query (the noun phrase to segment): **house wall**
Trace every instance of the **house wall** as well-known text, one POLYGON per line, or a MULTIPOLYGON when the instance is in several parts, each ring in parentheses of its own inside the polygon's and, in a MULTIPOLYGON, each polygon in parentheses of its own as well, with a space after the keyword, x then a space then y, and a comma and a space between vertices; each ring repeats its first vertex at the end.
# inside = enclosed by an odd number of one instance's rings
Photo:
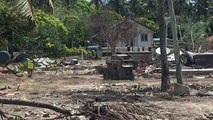
MULTIPOLYGON (((134 24, 137 28, 137 33, 135 38, 132 39, 134 39, 133 42, 133 46, 130 46, 134 48, 133 52, 134 51, 149 51, 149 47, 152 47, 153 45, 153 33, 155 33, 151 30, 142 25, 135 22, 134 23, 134 24), (141 41, 141 38, 142 34, 147 34, 147 39, 149 40, 145 41, 141 41)), ((128 44, 124 43, 126 42, 119 41, 117 45, 117 47, 127 47, 128 44)), ((131 45, 130 42, 129 45, 131 45)))
POLYGON ((153 33, 155 33, 151 30, 147 28, 146 27, 136 23, 136 24, 138 27, 137 26, 138 31, 137 35, 135 39, 136 42, 135 47, 138 47, 142 49, 143 47, 145 51, 148 51, 148 48, 153 46, 153 33), (147 41, 143 41, 141 40, 142 34, 147 34, 147 38, 148 40, 147 41))

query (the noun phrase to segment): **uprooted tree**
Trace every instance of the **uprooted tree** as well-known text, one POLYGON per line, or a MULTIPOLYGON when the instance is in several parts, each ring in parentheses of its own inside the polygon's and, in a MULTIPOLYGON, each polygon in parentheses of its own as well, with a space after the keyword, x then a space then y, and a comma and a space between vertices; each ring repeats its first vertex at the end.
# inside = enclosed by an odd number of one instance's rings
POLYGON ((133 37, 136 32, 136 30, 133 23, 130 19, 125 19, 121 17, 121 15, 109 10, 100 10, 93 14, 88 18, 88 23, 87 21, 89 31, 92 36, 92 38, 96 38, 99 41, 108 43, 111 49, 111 51, 112 55, 116 54, 116 45, 119 41, 119 40, 127 43, 128 45, 129 40, 133 40, 133 37))

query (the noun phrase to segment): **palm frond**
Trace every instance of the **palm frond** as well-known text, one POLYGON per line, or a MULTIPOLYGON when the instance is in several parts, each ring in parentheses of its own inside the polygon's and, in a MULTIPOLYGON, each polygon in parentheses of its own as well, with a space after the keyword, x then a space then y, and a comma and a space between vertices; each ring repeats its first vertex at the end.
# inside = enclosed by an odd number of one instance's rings
POLYGON ((54 6, 52 0, 48 0, 49 4, 53 10, 54 12, 54 6))
POLYGON ((32 21, 33 19, 34 21, 32 10, 31 5, 29 0, 18 0, 16 4, 15 3, 15 8, 13 8, 23 16, 30 17, 32 21))

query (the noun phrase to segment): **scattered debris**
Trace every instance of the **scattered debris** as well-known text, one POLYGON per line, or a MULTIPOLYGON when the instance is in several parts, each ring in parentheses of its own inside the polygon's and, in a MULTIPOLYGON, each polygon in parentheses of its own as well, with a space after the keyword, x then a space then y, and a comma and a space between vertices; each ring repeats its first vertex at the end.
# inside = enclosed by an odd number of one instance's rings
POLYGON ((6 74, 7 72, 8 74, 8 69, 5 67, 0 67, 0 73, 6 74))
POLYGON ((204 115, 207 119, 212 120, 213 118, 213 113, 208 113, 210 114, 204 114, 204 115))
POLYGON ((19 105, 28 106, 35 107, 46 108, 60 113, 68 115, 71 115, 71 112, 68 110, 58 107, 54 105, 42 102, 33 101, 27 100, 14 99, 10 98, 6 98, 0 97, 0 103, 2 104, 6 104, 19 105))
POLYGON ((150 65, 146 67, 145 72, 146 74, 151 73, 155 70, 155 66, 154 65, 150 65))
POLYGON ((109 102, 105 102, 103 103, 99 103, 90 105, 85 107, 84 110, 88 112, 88 114, 93 118, 91 119, 104 120, 141 120, 165 119, 164 120, 167 118, 164 116, 159 114, 158 111, 153 108, 149 107, 148 103, 144 104, 137 104, 129 103, 109 102))
POLYGON ((13 89, 9 86, 5 86, 5 87, 0 89, 0 96, 13 96, 19 93, 18 91, 20 86, 17 87, 17 89, 13 89))

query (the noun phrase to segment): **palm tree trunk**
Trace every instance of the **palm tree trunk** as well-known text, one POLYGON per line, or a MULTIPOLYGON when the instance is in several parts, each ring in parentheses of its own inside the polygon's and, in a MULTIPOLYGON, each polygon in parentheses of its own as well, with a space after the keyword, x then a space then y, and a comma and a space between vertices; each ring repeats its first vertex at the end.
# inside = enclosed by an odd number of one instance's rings
POLYGON ((172 32, 172 34, 174 42, 174 53, 175 57, 176 69, 176 73, 177 83, 181 84, 183 83, 182 80, 182 71, 180 61, 180 57, 179 44, 177 34, 177 24, 174 10, 173 1, 174 0, 168 0, 169 13, 171 18, 172 32))
POLYGON ((161 74, 162 72, 161 81, 161 90, 164 91, 168 90, 170 87, 170 85, 169 70, 167 57, 166 50, 166 27, 164 14, 165 12, 165 0, 158 0, 158 13, 159 25, 160 31, 159 29, 160 41, 161 57, 161 69, 162 67, 161 74))

